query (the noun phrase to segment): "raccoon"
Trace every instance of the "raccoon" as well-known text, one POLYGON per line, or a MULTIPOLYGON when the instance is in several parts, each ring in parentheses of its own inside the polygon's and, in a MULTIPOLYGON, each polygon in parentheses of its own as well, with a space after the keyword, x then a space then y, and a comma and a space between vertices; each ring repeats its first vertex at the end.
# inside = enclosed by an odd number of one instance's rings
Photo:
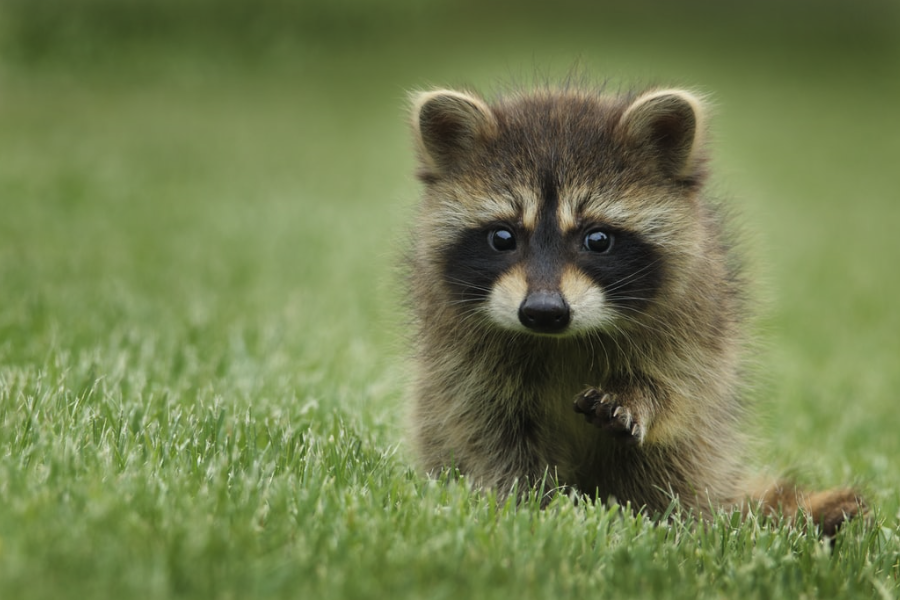
POLYGON ((424 191, 410 243, 409 293, 414 315, 416 368, 411 414, 413 443, 422 467, 430 473, 453 467, 477 485, 504 494, 551 479, 556 484, 654 513, 664 512, 675 496, 698 516, 755 502, 789 516, 807 510, 828 535, 865 506, 853 489, 808 494, 781 480, 760 484, 747 470, 747 413, 741 379, 747 342, 744 292, 746 287, 719 210, 702 192, 707 175, 705 106, 701 96, 679 89, 653 89, 616 95, 572 86, 514 93, 490 103, 475 93, 440 89, 414 95, 411 119, 424 191))

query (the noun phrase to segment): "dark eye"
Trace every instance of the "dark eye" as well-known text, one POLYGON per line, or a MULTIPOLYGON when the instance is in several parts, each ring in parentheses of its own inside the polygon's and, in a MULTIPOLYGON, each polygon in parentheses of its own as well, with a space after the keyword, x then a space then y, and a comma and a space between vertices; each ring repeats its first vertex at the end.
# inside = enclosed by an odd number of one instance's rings
POLYGON ((602 231, 598 230, 594 230, 587 233, 584 239, 584 249, 592 252, 601 253, 607 252, 611 248, 613 241, 613 236, 602 231))
POLYGON ((500 252, 513 251, 516 247, 516 240, 513 234, 509 229, 503 228, 499 228, 489 232, 488 239, 490 246, 495 250, 500 252))

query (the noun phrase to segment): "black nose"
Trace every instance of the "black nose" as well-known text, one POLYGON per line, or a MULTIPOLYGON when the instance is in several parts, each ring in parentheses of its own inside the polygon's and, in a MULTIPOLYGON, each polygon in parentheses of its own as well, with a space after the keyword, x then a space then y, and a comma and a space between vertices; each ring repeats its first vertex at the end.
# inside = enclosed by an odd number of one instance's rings
POLYGON ((534 331, 544 333, 560 333, 568 326, 570 319, 570 311, 569 307, 561 295, 554 291, 537 291, 528 294, 520 306, 518 314, 521 323, 534 331))

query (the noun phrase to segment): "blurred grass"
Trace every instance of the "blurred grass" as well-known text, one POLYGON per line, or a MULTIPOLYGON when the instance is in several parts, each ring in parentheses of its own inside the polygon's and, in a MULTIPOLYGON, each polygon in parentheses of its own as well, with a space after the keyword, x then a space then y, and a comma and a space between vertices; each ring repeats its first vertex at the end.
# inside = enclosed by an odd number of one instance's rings
POLYGON ((598 591, 623 597, 782 597, 896 594, 900 575, 898 537, 900 344, 896 169, 900 151, 900 118, 894 106, 900 90, 900 9, 895 2, 620 3, 343 2, 116 0, 0 0, 0 507, 0 597, 284 597, 581 595, 598 591), (500 509, 456 484, 432 484, 410 471, 402 443, 403 319, 393 266, 416 194, 405 114, 405 91, 430 85, 474 85, 490 92, 511 82, 563 78, 574 69, 621 86, 656 81, 708 90, 716 106, 714 191, 738 206, 750 239, 747 250, 761 281, 764 345, 757 394, 769 424, 762 460, 818 486, 861 481, 885 527, 854 527, 833 553, 787 529, 734 528, 725 517, 708 531, 653 526, 599 507, 575 507, 561 499, 552 511, 500 509))

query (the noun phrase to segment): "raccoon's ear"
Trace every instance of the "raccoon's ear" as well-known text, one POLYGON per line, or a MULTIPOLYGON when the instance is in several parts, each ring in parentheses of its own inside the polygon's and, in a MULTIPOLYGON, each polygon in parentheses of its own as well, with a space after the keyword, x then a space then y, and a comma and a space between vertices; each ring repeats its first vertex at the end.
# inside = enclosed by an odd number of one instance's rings
POLYGON ((699 152, 703 130, 704 110, 701 100, 692 93, 681 90, 657 90, 640 95, 625 111, 618 124, 619 130, 624 134, 627 143, 637 151, 643 160, 650 160, 668 177, 684 182, 696 179, 699 168, 699 152))
POLYGON ((423 179, 436 178, 463 162, 476 148, 479 143, 492 137, 496 131, 496 120, 490 109, 481 99, 465 93, 448 90, 437 90, 413 94, 413 127, 422 165, 420 175, 423 179))

